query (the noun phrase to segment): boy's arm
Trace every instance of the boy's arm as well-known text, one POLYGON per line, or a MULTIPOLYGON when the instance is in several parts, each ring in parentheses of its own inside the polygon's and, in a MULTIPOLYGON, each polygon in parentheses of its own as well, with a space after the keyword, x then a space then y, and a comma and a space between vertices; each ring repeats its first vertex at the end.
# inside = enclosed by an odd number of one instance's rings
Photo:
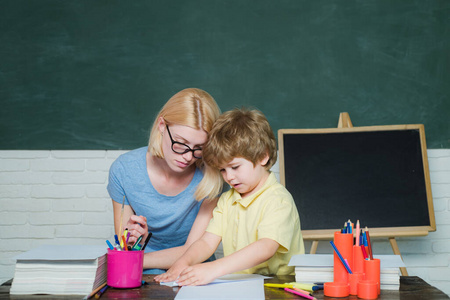
POLYGON ((184 245, 178 247, 170 248, 158 251, 146 253, 144 256, 144 269, 152 268, 167 269, 171 267, 187 250, 194 242, 201 238, 205 231, 212 217, 212 213, 217 203, 217 199, 209 201, 204 200, 201 206, 193 225, 191 229, 188 237, 184 245))
POLYGON ((181 272, 186 268, 192 265, 200 263, 208 259, 214 252, 217 248, 221 240, 221 237, 209 232, 205 232, 202 237, 193 243, 189 248, 172 266, 166 273, 159 275, 154 278, 155 281, 163 282, 174 281, 178 278, 181 272))
POLYGON ((215 261, 191 266, 184 269, 181 273, 177 281, 180 286, 187 285, 203 285, 208 283, 221 276, 231 273, 251 268, 270 259, 276 252, 280 245, 275 241, 268 238, 263 238, 253 243, 230 255, 215 261))

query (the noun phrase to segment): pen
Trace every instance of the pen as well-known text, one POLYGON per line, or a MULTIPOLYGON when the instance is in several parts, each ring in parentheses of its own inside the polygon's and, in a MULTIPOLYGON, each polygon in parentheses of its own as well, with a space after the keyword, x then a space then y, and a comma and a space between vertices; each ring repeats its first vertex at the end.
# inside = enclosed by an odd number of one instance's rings
POLYGON ((114 250, 115 248, 113 246, 109 241, 110 240, 106 240, 106 242, 108 246, 110 249, 110 250, 114 250))
POLYGON ((123 249, 123 250, 128 251, 126 243, 125 238, 126 237, 122 236, 122 240, 124 244, 123 249))
POLYGON ((350 268, 338 250, 336 246, 333 241, 330 241, 330 243, 334 249, 337 255, 344 266, 348 272, 348 273, 353 274, 350 268))
POLYGON ((128 244, 128 240, 130 236, 130 232, 128 230, 127 234, 126 241, 128 244))
POLYGON ((134 249, 139 244, 142 239, 142 235, 140 236, 139 237, 133 245, 132 248, 134 249))
POLYGON ((147 245, 152 235, 152 234, 150 231, 146 239, 142 248, 141 249, 143 252, 145 249, 145 248, 147 245))
POLYGON ((120 244, 117 234, 114 235, 115 241, 115 243, 119 245, 120 245, 120 244))

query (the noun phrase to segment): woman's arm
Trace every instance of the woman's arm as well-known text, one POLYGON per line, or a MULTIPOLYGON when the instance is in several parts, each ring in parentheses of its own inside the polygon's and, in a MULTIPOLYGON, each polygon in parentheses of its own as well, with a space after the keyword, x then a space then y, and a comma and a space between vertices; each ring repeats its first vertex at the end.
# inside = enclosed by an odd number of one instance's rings
POLYGON ((144 269, 153 268, 165 269, 169 269, 186 251, 194 242, 201 238, 205 231, 212 217, 212 213, 217 203, 217 199, 209 201, 204 200, 200 208, 197 216, 190 231, 188 238, 183 246, 176 247, 148 253, 144 254, 144 269))

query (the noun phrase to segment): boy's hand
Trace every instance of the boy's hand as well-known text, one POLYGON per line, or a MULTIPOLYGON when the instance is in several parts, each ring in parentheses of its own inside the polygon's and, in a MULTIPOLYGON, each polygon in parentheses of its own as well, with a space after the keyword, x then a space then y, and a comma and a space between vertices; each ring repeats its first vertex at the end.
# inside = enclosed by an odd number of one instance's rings
POLYGON ((166 273, 161 274, 154 277, 154 280, 158 282, 167 282, 176 281, 178 278, 181 272, 189 266, 190 265, 180 262, 175 262, 170 269, 168 269, 166 273))
POLYGON ((214 268, 214 263, 203 263, 192 266, 188 267, 182 271, 177 281, 179 286, 184 286, 188 285, 193 286, 200 285, 204 285, 209 283, 216 279, 216 278, 220 276, 216 273, 217 269, 218 268, 214 268))

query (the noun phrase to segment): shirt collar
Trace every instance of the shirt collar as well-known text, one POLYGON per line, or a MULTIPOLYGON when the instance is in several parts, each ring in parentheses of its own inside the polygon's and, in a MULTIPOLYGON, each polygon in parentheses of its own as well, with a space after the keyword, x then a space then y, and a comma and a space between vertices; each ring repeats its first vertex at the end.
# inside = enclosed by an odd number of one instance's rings
POLYGON ((263 186, 255 193, 246 198, 242 199, 241 195, 235 190, 233 188, 233 192, 232 199, 233 203, 238 203, 245 208, 249 206, 257 197, 274 184, 278 182, 273 172, 270 172, 270 173, 263 186))

